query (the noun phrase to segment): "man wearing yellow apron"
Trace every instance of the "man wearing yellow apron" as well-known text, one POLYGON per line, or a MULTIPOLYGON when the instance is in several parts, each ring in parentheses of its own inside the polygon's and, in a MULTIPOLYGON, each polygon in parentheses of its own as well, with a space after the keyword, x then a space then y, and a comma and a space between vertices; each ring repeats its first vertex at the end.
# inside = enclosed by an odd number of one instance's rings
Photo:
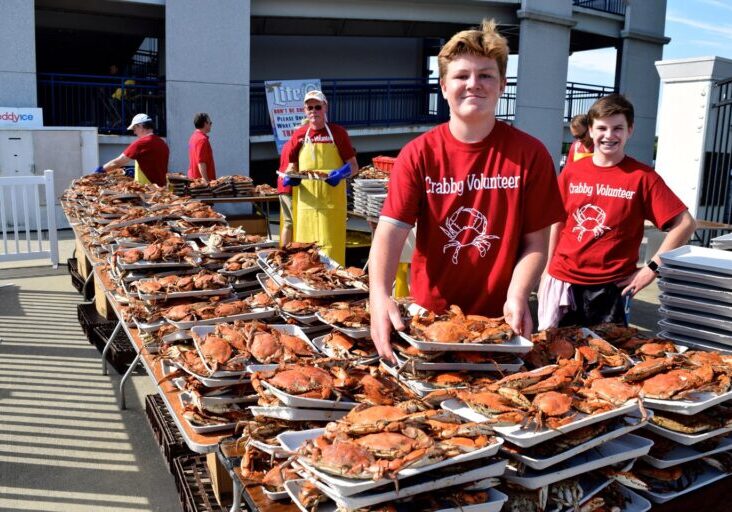
POLYGON ((142 184, 154 183, 162 187, 166 186, 169 154, 169 148, 163 139, 153 133, 153 120, 146 114, 142 113, 134 116, 128 130, 132 130, 138 138, 131 144, 116 158, 97 168, 94 172, 103 172, 121 167, 135 160, 135 181, 142 184))
POLYGON ((296 130, 291 139, 288 171, 331 171, 326 180, 305 179, 301 181, 285 178, 284 185, 293 185, 293 240, 297 242, 317 242, 329 257, 341 264, 345 264, 346 216, 346 188, 343 179, 349 176, 358 169, 355 152, 345 129, 338 125, 327 123, 327 99, 321 91, 309 91, 304 98, 305 113, 308 122, 296 130))

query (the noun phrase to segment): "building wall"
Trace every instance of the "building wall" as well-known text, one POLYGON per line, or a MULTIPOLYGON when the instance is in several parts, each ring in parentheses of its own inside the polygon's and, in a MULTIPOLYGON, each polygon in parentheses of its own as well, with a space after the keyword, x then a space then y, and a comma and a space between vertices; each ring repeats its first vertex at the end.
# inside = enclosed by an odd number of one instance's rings
POLYGON ((13 107, 37 107, 37 99, 35 36, 35 17, 34 2, 26 0, 1 0, 0 5, 0 34, 2 34, 0 48, 0 106, 13 107))
POLYGON ((166 91, 167 137, 171 152, 170 170, 179 170, 188 168, 187 142, 193 130, 193 115, 202 111, 210 114, 213 124, 211 139, 218 175, 248 172, 249 150, 250 11, 250 0, 221 0, 203 5, 197 0, 177 0, 166 3, 166 91))
POLYGON ((423 67, 422 56, 422 41, 416 38, 388 38, 296 36, 252 36, 251 65, 251 80, 313 78, 412 78, 421 76, 423 67))

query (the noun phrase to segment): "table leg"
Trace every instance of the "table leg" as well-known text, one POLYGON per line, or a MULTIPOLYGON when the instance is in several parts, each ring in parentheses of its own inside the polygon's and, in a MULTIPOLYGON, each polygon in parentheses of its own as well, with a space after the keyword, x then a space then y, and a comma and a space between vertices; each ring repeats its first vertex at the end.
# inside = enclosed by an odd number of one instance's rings
POLYGON ((116 337, 120 330, 122 326, 122 322, 123 321, 119 320, 112 333, 108 339, 103 349, 101 354, 102 364, 102 375, 107 375, 107 371, 106 356, 108 350, 111 346, 112 340, 116 337))
POLYGON ((268 239, 272 239, 270 224, 270 204, 268 200, 266 203, 265 201, 266 213, 267 225, 267 229, 268 239))
POLYGON ((87 277, 82 287, 81 292, 82 297, 86 300, 86 292, 90 282, 93 280, 94 273, 93 270, 92 270, 87 277))
POLYGON ((125 399, 124 388, 126 381, 134 370, 138 363, 141 357, 142 352, 138 352, 137 355, 131 364, 127 371, 122 378, 120 382, 120 410, 126 410, 126 403, 125 399))
POLYGON ((232 494, 233 502, 229 512, 239 512, 241 508, 241 501, 243 489, 241 482, 238 477, 233 477, 233 487, 232 494))

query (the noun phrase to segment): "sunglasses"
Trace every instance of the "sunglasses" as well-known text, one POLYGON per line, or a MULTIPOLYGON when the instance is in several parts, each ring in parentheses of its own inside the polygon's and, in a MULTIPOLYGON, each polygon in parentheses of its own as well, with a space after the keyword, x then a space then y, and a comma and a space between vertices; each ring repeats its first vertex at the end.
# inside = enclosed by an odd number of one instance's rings
POLYGON ((323 106, 319 104, 317 105, 307 105, 306 108, 307 111, 310 111, 314 110, 318 111, 322 110, 323 106))

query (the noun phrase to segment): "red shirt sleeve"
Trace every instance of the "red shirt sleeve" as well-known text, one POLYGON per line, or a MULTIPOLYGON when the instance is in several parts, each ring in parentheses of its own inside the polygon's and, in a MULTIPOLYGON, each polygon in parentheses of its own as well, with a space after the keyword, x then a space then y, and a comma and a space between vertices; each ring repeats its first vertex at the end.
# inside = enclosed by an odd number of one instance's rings
POLYGON ((564 220, 566 216, 553 163, 548 152, 542 146, 541 151, 537 151, 531 164, 527 177, 525 215, 522 229, 522 233, 530 233, 544 228, 556 222, 564 220))
POLYGON ((422 205, 425 191, 423 174, 420 170, 420 158, 413 144, 407 144, 400 152, 394 164, 390 177, 388 194, 382 210, 381 215, 413 226, 416 221, 422 205))
POLYGON ((298 162, 300 150, 301 149, 306 131, 307 125, 304 125, 297 129, 293 134, 291 138, 288 142, 286 147, 288 147, 287 152, 283 146, 283 154, 287 153, 287 159, 288 162, 297 164, 298 162))
POLYGON ((141 139, 138 138, 126 148, 123 152, 124 155, 133 160, 137 160, 140 154, 141 139))
POLYGON ((567 156, 566 163, 565 161, 565 166, 569 164, 570 162, 574 161, 575 149, 577 142, 575 141, 570 144, 569 149, 567 156))
POLYGON ((653 172, 649 188, 646 192, 647 199, 644 202, 644 212, 645 218, 653 222, 659 229, 663 229, 667 224, 678 215, 688 209, 683 203, 666 184, 662 178, 657 174, 653 172))
POLYGON ((331 125, 331 131, 333 135, 334 142, 339 152, 341 159, 345 162, 356 155, 356 152, 351 143, 350 137, 345 129, 338 125, 331 125))

